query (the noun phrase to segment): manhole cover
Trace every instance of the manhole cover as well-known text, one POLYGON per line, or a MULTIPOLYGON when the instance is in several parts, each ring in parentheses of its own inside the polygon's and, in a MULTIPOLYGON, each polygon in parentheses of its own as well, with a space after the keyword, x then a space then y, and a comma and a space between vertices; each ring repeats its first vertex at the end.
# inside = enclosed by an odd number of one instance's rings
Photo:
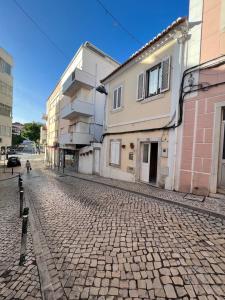
POLYGON ((205 198, 204 196, 200 196, 191 194, 188 194, 184 196, 184 199, 190 200, 194 201, 203 202, 205 198))

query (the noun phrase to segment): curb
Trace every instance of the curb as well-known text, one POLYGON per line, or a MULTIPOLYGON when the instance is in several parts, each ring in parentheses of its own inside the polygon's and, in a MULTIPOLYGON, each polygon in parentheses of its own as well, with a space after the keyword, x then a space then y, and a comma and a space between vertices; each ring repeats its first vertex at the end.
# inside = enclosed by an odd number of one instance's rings
POLYGON ((214 211, 198 207, 188 204, 182 203, 184 202, 175 201, 167 199, 149 195, 147 194, 135 191, 131 191, 131 190, 120 187, 113 185, 101 182, 94 180, 84 178, 77 176, 59 172, 56 173, 62 175, 66 176, 71 177, 82 180, 90 182, 92 182, 106 186, 116 189, 117 189, 137 195, 163 202, 169 204, 178 205, 176 206, 181 206, 181 207, 197 211, 197 212, 202 213, 206 215, 216 217, 214 218, 219 218, 223 220, 225 220, 225 215, 214 211))
POLYGON ((56 300, 53 288, 45 259, 45 254, 42 249, 41 242, 41 238, 39 232, 40 224, 35 212, 35 208, 33 203, 29 200, 25 200, 28 202, 30 208, 29 217, 31 232, 33 243, 33 247, 36 259, 39 274, 41 291, 42 296, 43 300, 56 300))

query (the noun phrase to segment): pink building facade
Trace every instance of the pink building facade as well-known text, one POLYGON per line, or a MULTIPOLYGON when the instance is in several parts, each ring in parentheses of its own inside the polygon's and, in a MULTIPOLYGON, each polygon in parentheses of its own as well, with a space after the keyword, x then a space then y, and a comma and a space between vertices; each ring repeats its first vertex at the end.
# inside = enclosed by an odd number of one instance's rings
MULTIPOLYGON (((183 112, 183 122, 180 128, 180 136, 179 140, 180 146, 180 154, 177 181, 177 189, 184 192, 202 195, 208 195, 218 193, 225 193, 225 0, 198 0, 199 16, 193 21, 200 21, 199 45, 195 45, 199 50, 199 66, 192 68, 186 77, 186 91, 189 91, 184 99, 183 112)), ((195 54, 190 51, 187 56, 195 54)), ((197 1, 190 1, 193 3, 197 1)))

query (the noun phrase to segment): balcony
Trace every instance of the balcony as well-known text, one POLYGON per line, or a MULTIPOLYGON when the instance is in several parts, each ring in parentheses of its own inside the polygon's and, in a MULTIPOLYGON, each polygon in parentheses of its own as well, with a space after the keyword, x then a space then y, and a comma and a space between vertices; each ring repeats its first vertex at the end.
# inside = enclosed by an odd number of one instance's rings
POLYGON ((46 121, 47 121, 48 117, 49 116, 45 113, 42 114, 42 119, 46 121))
POLYGON ((88 133, 73 132, 71 133, 66 133, 61 135, 59 140, 61 145, 76 145, 74 144, 81 145, 89 145, 92 139, 92 136, 88 133))
POLYGON ((91 89, 95 87, 95 76, 89 73, 84 71, 77 68, 76 68, 64 83, 62 89, 62 93, 65 95, 72 97, 78 89, 82 87, 86 88, 91 89))
POLYGON ((66 105, 62 108, 61 113, 61 118, 70 120, 73 119, 78 116, 84 116, 89 117, 94 115, 94 105, 91 103, 85 101, 77 100, 77 99, 73 101, 73 102, 66 105))

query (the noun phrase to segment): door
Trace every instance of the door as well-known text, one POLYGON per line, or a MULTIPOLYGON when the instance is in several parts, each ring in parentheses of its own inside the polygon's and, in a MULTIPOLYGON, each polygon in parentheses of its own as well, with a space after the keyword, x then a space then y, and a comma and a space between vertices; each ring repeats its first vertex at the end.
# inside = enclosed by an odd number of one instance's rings
POLYGON ((150 156, 150 143, 142 143, 141 146, 141 173, 140 180, 144 182, 149 182, 149 174, 150 156))
POLYGON ((95 149, 94 152, 94 174, 100 174, 100 151, 99 149, 95 149))
POLYGON ((143 143, 141 147, 141 154, 142 152, 141 159, 141 170, 140 179, 141 181, 155 184, 157 183, 158 165, 158 142, 152 142, 150 143, 143 143))
POLYGON ((219 187, 225 189, 225 109, 223 112, 223 115, 221 127, 221 141, 220 152, 219 169, 219 187))
POLYGON ((150 165, 149 178, 149 182, 156 183, 157 181, 157 175, 158 159, 158 144, 157 142, 155 143, 151 143, 150 160, 150 165))

